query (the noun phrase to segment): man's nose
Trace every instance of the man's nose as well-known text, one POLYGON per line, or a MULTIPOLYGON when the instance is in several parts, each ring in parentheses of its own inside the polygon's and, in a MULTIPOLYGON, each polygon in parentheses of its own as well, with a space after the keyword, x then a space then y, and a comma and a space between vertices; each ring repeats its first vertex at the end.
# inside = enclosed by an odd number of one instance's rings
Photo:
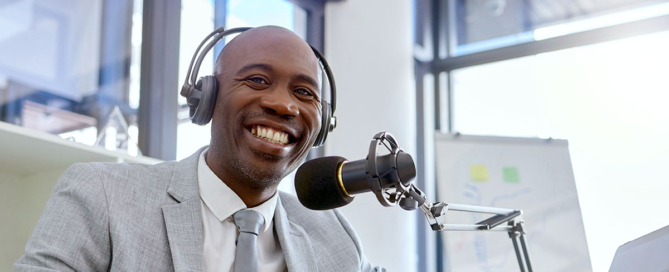
POLYGON ((299 115, 299 110, 295 100, 295 97, 289 89, 281 87, 277 87, 270 90, 260 99, 260 106, 278 115, 282 116, 291 117, 299 115))

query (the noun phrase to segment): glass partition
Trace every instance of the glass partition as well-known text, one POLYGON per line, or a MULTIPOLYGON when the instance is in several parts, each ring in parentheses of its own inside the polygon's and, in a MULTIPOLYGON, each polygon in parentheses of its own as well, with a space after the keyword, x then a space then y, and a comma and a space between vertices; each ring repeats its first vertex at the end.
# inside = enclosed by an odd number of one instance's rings
POLYGON ((126 0, 112 1, 90 0, 57 1, 45 0, 28 0, 24 1, 0 1, 0 120, 28 128, 58 135, 64 138, 89 145, 97 144, 112 150, 123 149, 134 155, 139 154, 136 143, 138 130, 136 125, 139 96, 139 65, 141 42, 141 0, 126 0), (108 134, 107 141, 102 140, 108 134))

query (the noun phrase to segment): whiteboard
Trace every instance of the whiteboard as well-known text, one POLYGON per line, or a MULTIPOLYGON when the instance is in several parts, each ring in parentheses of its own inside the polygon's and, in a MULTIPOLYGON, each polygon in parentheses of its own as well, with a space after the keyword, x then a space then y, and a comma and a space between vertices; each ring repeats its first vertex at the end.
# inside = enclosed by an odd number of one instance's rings
MULTIPOLYGON (((505 208, 522 210, 529 250, 534 271, 592 271, 578 198, 566 140, 477 136, 437 133, 435 137, 436 154, 437 198, 442 202, 505 208)), ((444 231, 442 243, 444 252, 444 268, 448 271, 520 271, 511 239, 505 232, 463 231, 444 231)), ((489 214, 483 214, 451 211, 446 214, 446 224, 472 224, 488 218, 489 214)))

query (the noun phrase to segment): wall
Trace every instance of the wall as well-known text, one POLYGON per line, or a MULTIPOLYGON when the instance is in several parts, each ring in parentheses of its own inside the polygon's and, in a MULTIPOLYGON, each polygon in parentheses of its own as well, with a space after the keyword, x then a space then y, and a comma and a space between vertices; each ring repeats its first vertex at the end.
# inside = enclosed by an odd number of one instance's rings
MULTIPOLYGON (((325 11, 325 54, 335 76, 338 90, 337 108, 338 128, 329 135, 325 147, 326 156, 337 155, 353 160, 365 158, 372 138, 377 132, 390 131, 405 151, 416 156, 416 114, 415 91, 413 75, 412 1, 400 0, 350 0, 327 3, 325 11)), ((424 216, 415 212, 407 212, 398 207, 387 208, 382 206, 373 194, 357 195, 353 203, 341 209, 352 224, 361 238, 366 256, 373 264, 385 267, 391 271, 416 271, 416 216, 424 216)))

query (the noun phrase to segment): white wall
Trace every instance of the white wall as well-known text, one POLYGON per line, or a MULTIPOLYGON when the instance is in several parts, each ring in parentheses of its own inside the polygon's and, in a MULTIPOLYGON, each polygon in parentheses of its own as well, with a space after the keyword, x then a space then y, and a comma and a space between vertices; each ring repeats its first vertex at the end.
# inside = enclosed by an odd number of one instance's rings
MULTIPOLYGON (((327 3, 325 10, 325 54, 335 76, 338 90, 337 109, 338 126, 328 137, 325 147, 326 155, 338 155, 352 160, 365 159, 372 138, 377 132, 390 131, 405 151, 416 156, 416 120, 415 91, 413 75, 412 1, 400 0, 350 0, 327 3)), ((398 207, 386 208, 381 205, 372 193, 357 195, 355 201, 342 209, 362 240, 365 254, 373 264, 385 267, 391 271, 416 271, 416 216, 424 216, 415 212, 407 212, 398 207)))

